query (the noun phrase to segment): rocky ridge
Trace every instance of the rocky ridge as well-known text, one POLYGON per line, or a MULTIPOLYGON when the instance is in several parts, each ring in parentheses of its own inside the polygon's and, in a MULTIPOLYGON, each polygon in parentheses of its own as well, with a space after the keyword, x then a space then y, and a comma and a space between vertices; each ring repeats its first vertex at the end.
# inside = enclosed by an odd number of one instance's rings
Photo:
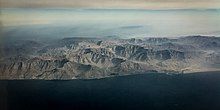
POLYGON ((1 47, 0 72, 0 79, 72 79, 88 79, 101 78, 126 75, 147 73, 152 72, 156 73, 159 72, 180 74, 201 71, 220 70, 220 38, 207 36, 189 36, 173 39, 165 38, 127 39, 109 39, 87 38, 67 38, 48 43, 45 43, 33 41, 22 41, 12 44, 8 44, 1 47))

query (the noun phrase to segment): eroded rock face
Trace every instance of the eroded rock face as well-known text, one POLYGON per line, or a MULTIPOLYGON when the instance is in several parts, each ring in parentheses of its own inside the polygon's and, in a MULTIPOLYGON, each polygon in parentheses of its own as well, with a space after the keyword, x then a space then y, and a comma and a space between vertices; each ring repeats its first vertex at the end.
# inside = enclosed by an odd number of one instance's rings
POLYGON ((219 70, 220 59, 220 45, 219 38, 202 36, 187 37, 178 39, 158 38, 152 38, 140 40, 132 39, 125 40, 117 39, 112 40, 112 39, 72 38, 67 38, 51 43, 44 43, 33 41, 18 41, 14 44, 1 47, 0 72, 0 79, 85 79, 100 78, 123 75, 137 74, 151 72, 170 72, 179 73, 188 72, 207 71, 211 69, 214 70, 219 70))
POLYGON ((117 55, 123 57, 127 57, 127 58, 139 61, 146 61, 152 59, 162 60, 175 59, 179 59, 181 60, 185 58, 184 52, 179 51, 170 49, 169 50, 167 49, 161 50, 149 49, 145 49, 145 48, 138 45, 127 45, 123 46, 116 46, 114 50, 116 54, 117 55))

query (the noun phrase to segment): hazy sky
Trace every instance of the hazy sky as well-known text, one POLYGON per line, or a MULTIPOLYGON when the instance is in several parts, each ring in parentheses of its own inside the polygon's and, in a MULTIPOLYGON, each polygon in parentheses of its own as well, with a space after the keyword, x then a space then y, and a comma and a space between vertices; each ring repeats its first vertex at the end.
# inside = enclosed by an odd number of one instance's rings
POLYGON ((19 7, 31 7, 29 8, 36 7, 38 8, 43 7, 51 7, 70 8, 132 8, 151 9, 173 9, 179 8, 183 9, 188 8, 220 8, 220 0, 0 0, 0 6, 3 7, 10 7, 14 8, 19 7))
POLYGON ((130 36, 171 36, 194 35, 211 35, 220 36, 220 0, 0 0, 0 21, 0 25, 5 33, 10 34, 7 36, 30 36, 34 37, 39 36, 59 36, 63 37, 76 36, 101 36, 116 35, 129 37, 130 36), (151 10, 102 10, 96 10, 80 9, 82 8, 127 9, 153 9, 151 10), (162 11, 159 9, 200 9, 198 10, 168 10, 162 11), (202 10, 205 9, 209 9, 211 8, 217 10, 202 10), (56 9, 58 8, 71 8, 69 9, 56 9), (138 27, 136 28, 128 28, 130 27, 138 27), (50 9, 44 9, 46 8, 52 8, 50 9))

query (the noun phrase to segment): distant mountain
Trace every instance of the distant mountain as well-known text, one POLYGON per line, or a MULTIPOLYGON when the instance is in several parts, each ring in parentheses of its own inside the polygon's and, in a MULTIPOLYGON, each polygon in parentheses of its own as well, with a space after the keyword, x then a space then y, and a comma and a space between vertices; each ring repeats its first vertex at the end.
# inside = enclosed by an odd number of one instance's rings
POLYGON ((220 45, 220 38, 212 36, 187 36, 189 37, 184 37, 179 39, 179 42, 182 42, 186 44, 189 44, 197 46, 200 48, 205 49, 219 49, 220 45))
POLYGON ((220 70, 220 38, 207 36, 188 36, 174 39, 164 38, 154 38, 134 39, 136 38, 129 39, 105 38, 101 39, 97 38, 67 38, 44 42, 46 41, 16 41, 15 43, 5 44, 1 49, 0 70, 0 79, 84 79, 103 78, 107 77, 118 76, 147 73, 152 72, 173 73, 178 74, 205 71, 215 71, 220 70))

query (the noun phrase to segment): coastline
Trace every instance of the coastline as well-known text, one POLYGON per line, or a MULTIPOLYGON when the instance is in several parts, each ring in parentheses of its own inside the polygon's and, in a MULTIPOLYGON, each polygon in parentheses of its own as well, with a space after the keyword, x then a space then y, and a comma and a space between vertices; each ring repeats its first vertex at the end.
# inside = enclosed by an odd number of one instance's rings
POLYGON ((167 72, 161 73, 151 73, 153 72, 149 73, 151 72, 147 73, 142 73, 130 74, 124 75, 114 76, 110 76, 99 78, 94 78, 86 79, 82 78, 78 79, 0 79, 0 81, 71 81, 80 80, 84 81, 91 80, 102 80, 114 78, 133 77, 140 75, 150 75, 154 74, 157 75, 161 75, 174 76, 172 75, 178 76, 183 75, 181 76, 192 75, 208 74, 212 73, 210 74, 220 74, 220 71, 199 71, 201 72, 196 71, 198 72, 184 73, 165 73, 167 72))

